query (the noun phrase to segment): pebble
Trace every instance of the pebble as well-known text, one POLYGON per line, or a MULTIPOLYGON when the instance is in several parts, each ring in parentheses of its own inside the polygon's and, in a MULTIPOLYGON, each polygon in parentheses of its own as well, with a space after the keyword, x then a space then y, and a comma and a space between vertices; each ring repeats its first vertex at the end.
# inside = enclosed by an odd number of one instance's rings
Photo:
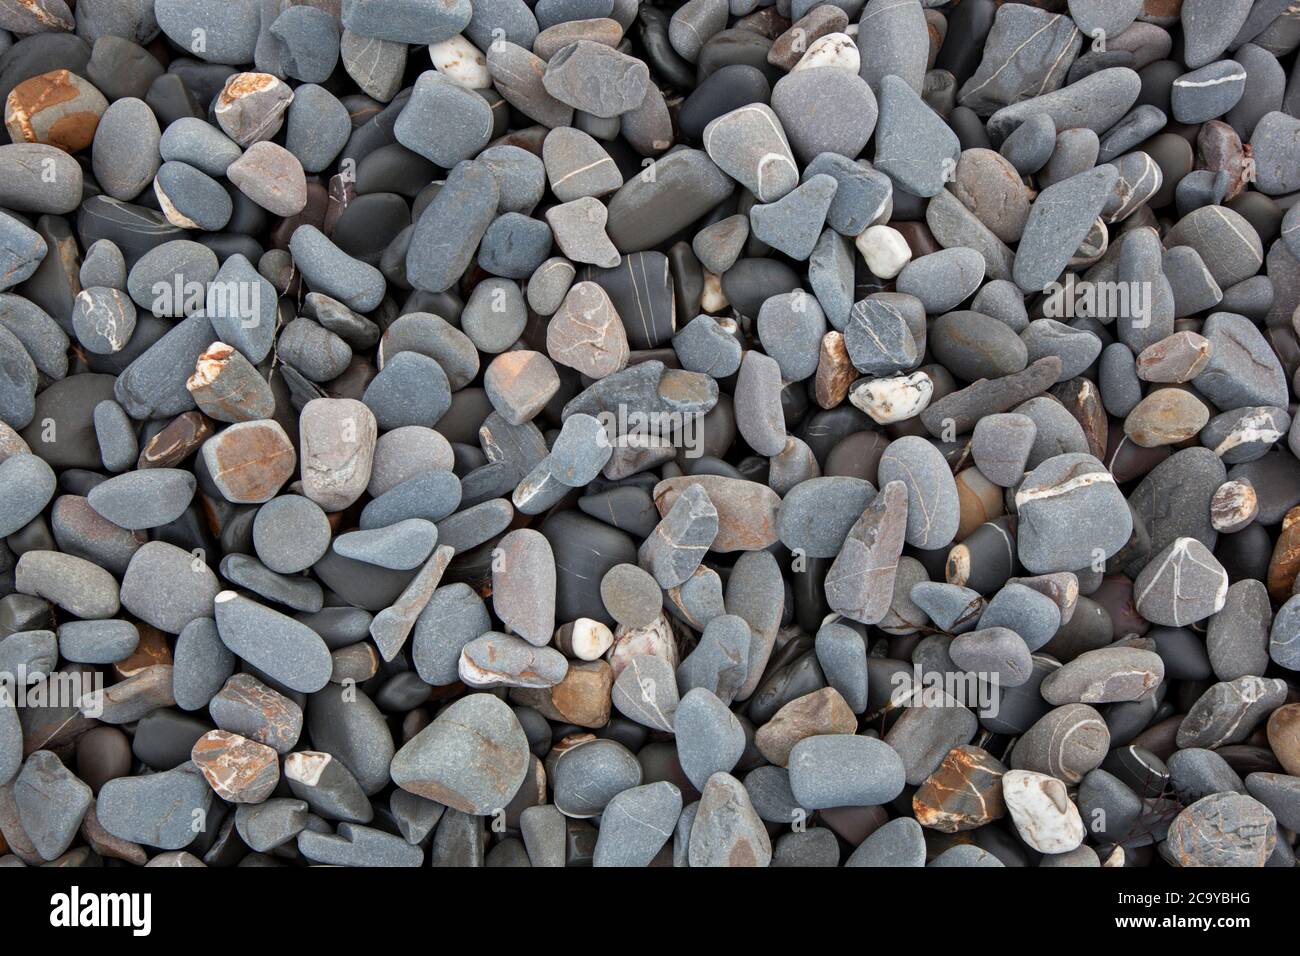
POLYGON ((766 867, 771 861, 773 852, 770 839, 744 785, 728 773, 720 772, 710 777, 702 791, 693 822, 689 829, 688 858, 690 867, 766 867))
POLYGON ((104 677, 75 707, 0 709, 0 855, 26 865, 799 865, 1074 866, 1292 862, 1297 758, 1288 677, 1298 666, 1293 314, 1297 299, 1295 97, 1288 95, 1292 24, 1280 0, 1038 3, 691 0, 672 11, 619 0, 309 0, 305 3, 23 0, 0 11, 9 144, 0 149, 0 586, 0 670, 104 677), (932 699, 915 669, 995 685, 991 705, 932 699))

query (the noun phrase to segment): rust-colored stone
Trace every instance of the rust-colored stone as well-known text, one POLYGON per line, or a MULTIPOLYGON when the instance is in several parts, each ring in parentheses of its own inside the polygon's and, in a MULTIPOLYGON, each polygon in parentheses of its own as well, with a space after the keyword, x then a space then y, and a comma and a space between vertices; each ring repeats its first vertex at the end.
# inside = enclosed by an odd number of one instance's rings
POLYGON ((13 142, 43 143, 74 153, 90 146, 101 117, 108 106, 107 100, 92 84, 65 69, 58 69, 32 77, 15 86, 8 96, 5 106, 5 123, 13 142))
POLYGON ((1300 512, 1300 505, 1289 510, 1282 520, 1282 529, 1275 544, 1268 568, 1266 583, 1271 597, 1281 604, 1290 598, 1297 576, 1300 572, 1300 512))
POLYGON ((912 803, 915 817, 922 826, 948 833, 974 829, 1005 816, 1007 812, 1001 789, 1001 778, 1007 767, 986 751, 971 745, 961 745, 950 750, 938 768, 915 792, 912 803))
POLYGON ((511 700, 534 707, 549 719, 570 723, 582 727, 599 728, 609 723, 614 672, 606 661, 586 662, 571 662, 565 677, 561 682, 549 688, 513 688, 510 694, 511 700))
POLYGON ((850 386, 860 376, 849 357, 842 333, 830 330, 822 337, 815 379, 815 397, 818 405, 824 409, 831 409, 841 404, 847 396, 850 386))
POLYGON ((1300 703, 1288 703, 1274 711, 1267 724, 1267 739, 1270 747, 1286 772, 1292 776, 1300 776, 1300 703))
POLYGON ((139 640, 136 648, 130 656, 113 665, 113 674, 120 680, 125 680, 138 674, 148 667, 173 664, 172 652, 166 636, 163 632, 143 622, 135 621, 139 635, 139 640))
POLYGON ((199 411, 187 411, 174 419, 153 437, 141 451, 137 463, 137 469, 174 467, 194 453, 213 433, 213 423, 199 411))
POLYGON ((238 803, 260 803, 272 794, 280 778, 278 755, 272 748, 239 735, 220 730, 213 730, 201 736, 192 749, 191 757, 217 795, 228 801, 238 803))
POLYGON ((764 485, 746 480, 717 475, 675 477, 659 482, 654 488, 653 497, 660 516, 666 515, 683 490, 691 484, 700 484, 714 503, 718 513, 719 529, 710 550, 720 552, 760 550, 768 547, 777 541, 777 513, 781 500, 776 492, 764 485))
POLYGON ((837 690, 827 687, 795 699, 781 707, 771 719, 757 730, 755 740, 756 747, 774 765, 787 766, 792 748, 800 741, 811 736, 829 734, 854 734, 857 730, 857 718, 837 690))
POLYGON ((213 482, 225 499, 235 504, 262 503, 270 500, 295 472, 297 459, 293 444, 281 426, 274 419, 237 423, 213 436, 203 446, 204 459, 213 482))

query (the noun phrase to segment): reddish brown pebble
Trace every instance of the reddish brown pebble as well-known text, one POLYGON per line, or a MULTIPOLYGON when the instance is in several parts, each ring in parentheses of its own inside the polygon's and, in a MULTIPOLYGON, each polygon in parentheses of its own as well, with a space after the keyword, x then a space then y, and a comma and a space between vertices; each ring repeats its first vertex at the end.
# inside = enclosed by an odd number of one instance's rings
POLYGON ((857 719, 840 693, 828 687, 794 699, 782 707, 755 733, 755 744, 764 757, 773 764, 784 767, 788 764, 791 748, 806 737, 824 734, 854 734, 857 730, 857 719))
POLYGON ((214 342, 197 360, 194 374, 186 381, 186 387, 201 410, 218 421, 231 423, 271 418, 275 409, 275 400, 268 383, 245 357, 231 346, 222 342, 214 342))
POLYGON ((607 662, 602 660, 587 662, 571 662, 565 677, 560 683, 548 688, 515 688, 510 691, 511 702, 533 707, 550 720, 565 722, 582 727, 596 728, 603 727, 609 722, 612 690, 615 677, 613 669, 607 662))
POLYGON ((1291 596, 1297 576, 1300 572, 1300 519, 1300 505, 1288 511, 1282 520, 1281 531, 1274 546, 1267 573, 1267 586, 1270 594, 1275 601, 1282 603, 1288 600, 1291 596))
POLYGON ((828 331, 821 341, 818 364, 815 376, 815 397, 818 405, 824 409, 830 409, 840 405, 848 394, 850 386, 860 375, 849 358, 842 333, 835 331, 828 331))
POLYGON ((174 467, 198 450, 213 432, 212 422, 198 411, 188 411, 176 417, 150 440, 142 450, 137 461, 137 469, 174 467))
POLYGON ((1157 383, 1185 383, 1196 377, 1209 362, 1212 347, 1209 339, 1190 331, 1182 331, 1169 336, 1145 348, 1138 356, 1136 362, 1136 371, 1139 378, 1145 381, 1157 383))
POLYGON ((296 464, 294 446, 281 426, 275 420, 259 420, 234 424, 204 442, 202 451, 207 469, 215 485, 226 500, 238 504, 266 502, 272 498, 284 483, 292 477, 296 464))
POLYGON ((191 757, 217 795, 228 801, 236 803, 260 803, 271 795, 279 781, 279 765, 276 751, 265 745, 223 730, 212 730, 200 737, 192 749, 191 757))
POLYGON ((58 69, 24 80, 11 90, 5 104, 5 123, 13 142, 41 143, 57 147, 69 153, 75 153, 91 145, 101 117, 109 105, 102 93, 86 80, 64 69, 58 69))
POLYGON ((778 541, 777 514, 781 500, 777 493, 765 485, 742 479, 716 475, 674 477, 660 482, 653 489, 653 498, 661 516, 666 515, 686 487, 693 484, 701 485, 718 510, 718 531, 710 550, 721 552, 763 550, 778 541))
POLYGON ((925 827, 948 833, 974 829, 1007 815, 1001 789, 1001 778, 1007 768, 984 749, 970 745, 962 745, 952 749, 944 758, 938 769, 925 780, 913 796, 912 805, 917 820, 925 827))
POLYGON ((1247 479, 1234 479, 1224 483, 1213 494, 1210 504, 1211 523, 1217 531, 1231 533, 1241 530, 1254 521, 1258 514, 1258 499, 1253 485, 1247 479))

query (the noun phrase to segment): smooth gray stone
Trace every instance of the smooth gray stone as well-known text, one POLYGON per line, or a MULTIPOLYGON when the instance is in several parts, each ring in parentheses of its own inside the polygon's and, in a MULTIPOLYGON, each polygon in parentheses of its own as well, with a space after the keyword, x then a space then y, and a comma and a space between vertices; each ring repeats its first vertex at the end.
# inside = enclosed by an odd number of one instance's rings
POLYGON ((425 0, 343 0, 341 12, 343 26, 359 35, 408 44, 436 44, 452 38, 466 29, 472 18, 472 7, 468 0, 452 0, 448 2, 430 3, 425 0))
POLYGON ((1034 573, 1074 570, 1111 557, 1127 542, 1132 531, 1132 515, 1114 480, 1099 461, 1086 454, 1071 453, 1048 458, 1028 475, 1016 493, 1016 506, 1020 520, 1017 539, 1018 555, 1025 568, 1034 573))
POLYGON ((1061 616, 1059 606, 1043 593, 1021 584, 1009 582, 990 600, 979 621, 979 628, 1002 627, 1014 631, 1025 643, 1031 652, 1040 649, 1054 636, 1061 625, 1061 616))
POLYGON ((1229 48, 1238 32, 1246 22, 1252 6, 1251 0, 1185 0, 1181 12, 1181 21, 1186 38, 1183 58, 1189 67, 1196 68, 1209 63, 1229 48))
POLYGON ((1221 60, 1185 74, 1174 81, 1171 93, 1172 115, 1179 123, 1194 124, 1203 123, 1224 115, 1238 103, 1246 88, 1247 72, 1241 64, 1233 60, 1221 60))
POLYGON ((367 867, 417 867, 422 865, 424 858, 423 850, 400 837, 377 829, 348 822, 339 823, 336 834, 315 832, 306 828, 297 835, 297 847, 304 857, 325 865, 367 867))
MULTIPOLYGON (((299 751, 285 759, 284 776, 294 796, 304 801, 314 813, 331 820, 366 823, 373 819, 374 812, 367 798, 354 777, 343 764, 327 753, 316 751, 299 751)), ((399 790, 393 797, 394 802, 400 796, 413 797, 399 790)))
POLYGON ((178 634, 195 619, 213 617, 215 597, 221 589, 216 576, 202 560, 174 545, 161 541, 153 541, 142 546, 132 557, 122 580, 120 589, 122 605, 129 612, 147 623, 168 633, 178 634))
POLYGON ((768 457, 780 454, 785 447, 787 439, 781 399, 782 383, 780 367, 773 358, 751 349, 743 358, 736 382, 736 426, 742 437, 755 452, 768 457))
POLYGON ((40 514, 53 498, 57 485, 57 480, 53 470, 42 458, 32 454, 14 454, 0 462, 0 537, 7 537, 19 531, 40 514))
MULTIPOLYGON (((845 346, 855 368, 867 375, 885 376, 910 369, 920 361, 921 353, 904 310, 905 302, 917 302, 911 295, 904 300, 884 294, 874 294, 855 303, 850 311, 847 325, 844 331, 845 346)), ((925 310, 917 301, 920 311, 925 310)))
POLYGON ((622 866, 648 866, 672 835, 682 808, 681 791, 670 782, 661 781, 622 791, 611 800, 603 812, 592 864, 597 867, 622 866))
POLYGON ((838 839, 832 831, 825 827, 813 827, 802 831, 786 833, 779 837, 774 848, 771 867, 834 867, 839 865, 840 851, 838 839))
POLYGON ((881 78, 879 117, 875 132, 874 165, 892 179, 894 183, 911 194, 925 198, 933 196, 942 190, 956 168, 961 149, 957 136, 906 81, 891 74, 881 78))
POLYGON ((298 611, 314 613, 320 610, 323 604, 323 589, 316 581, 298 576, 277 574, 251 556, 235 553, 224 556, 218 567, 220 574, 231 584, 247 590, 276 604, 281 604, 298 611))
POLYGON ((1269 663, 1268 638, 1273 615, 1270 600, 1263 582, 1248 578, 1233 582, 1228 588, 1222 608, 1208 620, 1205 639, 1206 648, 1215 676, 1221 681, 1229 681, 1248 675, 1263 676, 1269 663))
POLYGON ((913 818, 903 817, 892 820, 878 829, 859 845, 845 863, 845 867, 921 867, 925 865, 926 849, 922 827, 913 818))
POLYGON ((1289 670, 1300 670, 1300 595, 1294 595, 1284 603, 1278 611, 1271 628, 1269 639, 1269 656, 1276 663, 1289 670))
POLYGON ((235 670, 236 658, 221 641, 214 618, 198 618, 183 628, 178 636, 173 655, 173 695, 178 706, 187 711, 195 711, 205 708, 235 670))
POLYGON ((877 95, 881 94, 884 77, 891 75, 901 78, 918 94, 922 94, 931 46, 929 30, 922 3, 917 0, 869 0, 862 8, 857 41, 861 56, 859 74, 877 95))
POLYGON ((307 804, 303 801, 289 798, 271 798, 259 804, 241 804, 237 807, 235 817, 235 828, 241 840, 255 852, 264 853, 282 846, 307 830, 310 820, 307 804))
POLYGON ((204 40, 203 49, 192 51, 206 62, 230 65, 252 63, 260 24, 260 5, 254 0, 235 0, 217 9, 195 0, 155 0, 154 13, 159 27, 181 50, 190 50, 194 40, 194 31, 201 31, 204 40))
POLYGON ((807 259, 811 254, 821 233, 826 216, 838 187, 837 181, 829 175, 817 175, 801 184, 774 203, 753 205, 749 214, 752 231, 755 238, 797 260, 807 259))
MULTIPOLYGON (((218 259, 213 251, 199 243, 190 240, 178 239, 157 245, 139 257, 129 271, 125 288, 139 307, 162 317, 180 317, 202 311, 207 303, 207 287, 219 273, 218 259)), ((224 305, 237 311, 240 303, 244 304, 248 313, 243 318, 251 323, 273 315, 274 298, 262 299, 263 295, 274 295, 259 284, 246 287, 243 296, 212 301, 214 306, 224 305)), ((235 256, 236 262, 227 262, 227 279, 251 278, 245 270, 239 269, 241 256, 235 256)), ((232 340, 231 345, 242 344, 232 340)))
POLYGON ((1087 235, 1115 184, 1119 172, 1113 166, 1105 165, 1065 180, 1045 189, 1034 202, 1020 242, 1013 272, 1014 281, 1026 293, 1041 292, 1056 280, 1087 235))
POLYGON ((752 192, 759 201, 765 203, 777 201, 799 183, 799 172, 783 127, 775 112, 767 104, 755 103, 740 107, 713 120, 706 126, 702 140, 708 156, 722 171, 752 192))
POLYGON ((845 625, 831 622, 823 625, 816 633, 815 648, 818 661, 829 685, 838 691, 855 714, 862 714, 867 709, 867 671, 868 667, 865 639, 852 628, 845 625))
POLYGON ((139 632, 133 623, 120 620, 103 620, 99 621, 69 621, 60 625, 58 633, 60 653, 65 660, 79 663, 98 664, 111 664, 125 659, 135 651, 139 640, 139 632))
POLYGON ((199 835, 193 827, 196 814, 207 816, 213 801, 213 792, 194 763, 188 762, 172 770, 141 776, 120 777, 103 784, 95 804, 97 817, 105 830, 117 838, 166 850, 180 850, 193 842, 199 835))
POLYGON ((72 212, 79 205, 83 182, 81 167, 64 151, 52 146, 34 143, 0 145, 0 205, 7 209, 27 213, 50 213, 62 215, 72 212))
POLYGON ((678 758, 683 771, 697 789, 702 791, 713 774, 730 772, 739 760, 745 748, 745 736, 743 728, 735 716, 718 697, 702 687, 697 687, 684 694, 679 702, 674 719, 678 758))
POLYGON ((902 760, 894 750, 882 741, 870 737, 840 734, 810 736, 798 742, 791 751, 789 765, 791 789, 799 804, 811 810, 843 806, 874 806, 889 802, 903 790, 905 773, 902 760))
POLYGON ((309 83, 324 83, 333 72, 339 58, 340 25, 337 19, 326 10, 304 5, 287 7, 269 26, 269 32, 282 49, 282 67, 287 76, 309 83))
POLYGON ((1114 67, 1097 71, 1063 88, 1004 106, 992 115, 988 122, 988 131, 991 139, 999 142, 1031 115, 1045 113, 1051 116, 1058 129, 1085 127, 1101 136, 1125 116, 1136 101, 1140 92, 1141 81, 1137 73, 1125 67, 1114 67))
POLYGON ((193 474, 185 470, 167 468, 128 472, 103 482, 90 491, 87 500, 91 508, 102 516, 120 527, 130 530, 143 530, 167 525, 182 515, 188 507, 197 489, 197 483, 193 474))
POLYGON ((570 126, 574 121, 574 109, 556 99, 545 88, 543 79, 547 64, 528 50, 508 40, 496 40, 487 47, 487 64, 494 87, 504 100, 524 115, 549 128, 570 126))
POLYGON ((749 219, 743 215, 732 215, 698 231, 692 241, 692 250, 707 271, 720 275, 732 266, 743 251, 749 238, 749 219))
POLYGON ((318 635, 308 627, 280 613, 233 592, 223 592, 215 601, 215 617, 222 642, 235 654, 290 688, 305 693, 317 692, 328 683, 332 665, 328 649, 318 635))
POLYGON ((1224 312, 1212 314, 1202 327, 1202 334, 1210 341, 1210 360, 1195 380, 1196 388, 1222 410, 1226 411, 1247 406, 1263 406, 1286 407, 1288 394, 1286 376, 1279 361, 1254 323, 1242 316, 1224 312))
POLYGON ((1255 772, 1247 775, 1245 782, 1248 792, 1272 812, 1280 826, 1293 830, 1300 826, 1300 778, 1295 778, 1284 773, 1264 772, 1255 772))
POLYGON ((556 52, 547 62, 542 85, 551 96, 573 108, 600 118, 611 118, 636 109, 645 98, 650 79, 648 67, 644 62, 594 41, 579 39, 556 52))
POLYGON ((206 313, 216 337, 237 349, 253 364, 260 363, 269 353, 274 342, 277 322, 277 297, 274 287, 258 274, 253 264, 242 255, 236 254, 227 259, 209 286, 206 301, 206 313))
POLYGON ((487 101, 476 92, 461 86, 437 71, 429 70, 421 74, 416 81, 412 94, 398 116, 393 128, 394 134, 399 143, 443 168, 450 169, 461 161, 473 159, 489 142, 492 131, 492 111, 487 101))
POLYGON ((369 502, 362 511, 359 524, 363 531, 381 529, 405 520, 416 518, 436 522, 455 512, 461 501, 461 485, 454 473, 447 471, 426 471, 416 475, 369 502))
POLYGON ((1057 129, 1050 114, 1037 114, 1028 119, 1006 138, 1000 148, 1000 152, 1023 177, 1040 171, 1052 156, 1056 146, 1057 129))
POLYGON ((1189 213, 1176 223, 1164 237, 1165 247, 1190 246, 1199 254, 1217 284, 1224 290, 1254 276, 1264 261, 1264 249, 1258 233, 1246 219, 1231 209, 1220 206, 1204 206, 1189 213))
POLYGON ((777 531, 782 543, 792 551, 799 551, 812 558, 832 558, 838 555, 850 531, 877 495, 874 487, 866 480, 849 476, 825 476, 810 479, 797 485, 786 495, 779 508, 777 531))
MULTIPOLYGON (((655 160, 655 175, 648 180, 644 175, 633 176, 609 199, 606 232, 619 252, 628 253, 650 249, 696 220, 731 195, 736 186, 729 177, 736 173, 717 167, 710 154, 694 149, 679 149, 655 160)), ((711 140, 706 129, 705 144, 715 142, 734 159, 732 138, 745 133, 719 133, 711 140)), ((778 198, 798 183, 791 158, 789 182, 778 190, 771 188, 762 191, 767 199, 778 198)), ((790 152, 786 146, 784 157, 777 162, 784 174, 784 163, 790 152)))
POLYGON ((1060 88, 1083 44, 1081 32, 1069 16, 1022 4, 1007 4, 999 7, 984 46, 984 54, 977 70, 958 91, 958 102, 986 117, 998 109, 1060 88))
POLYGON ((642 769, 635 756, 622 744, 612 739, 597 739, 577 746, 562 753, 554 765, 553 776, 555 805, 567 816, 573 818, 588 818, 602 813, 617 794, 640 785, 642 780, 642 769))
POLYGON ((83 817, 94 801, 91 788, 69 771, 55 754, 47 750, 38 750, 29 757, 12 785, 13 800, 17 810, 18 823, 39 856, 46 860, 55 860, 68 849, 76 835, 83 817))
POLYGON ((615 680, 611 693, 612 705, 627 718, 651 729, 672 732, 679 700, 677 680, 670 662, 657 654, 643 654, 631 658, 615 680))
POLYGON ((299 495, 280 495, 259 508, 253 524, 253 542, 258 558, 272 571, 278 574, 293 574, 306 569, 317 562, 329 548, 331 529, 325 514, 316 503, 299 495))
POLYGON ((94 412, 94 422, 96 439, 105 468, 110 472, 119 473, 133 468, 138 458, 139 448, 134 424, 121 407, 114 400, 104 400, 96 405, 94 412))
POLYGON ((680 694, 685 694, 696 688, 705 688, 726 704, 731 704, 746 681, 751 637, 750 627, 744 619, 734 614, 724 614, 715 617, 706 624, 699 644, 679 665, 676 672, 677 688, 680 694))
POLYGON ((323 87, 313 84, 304 84, 296 87, 294 99, 287 112, 284 146, 300 163, 307 174, 318 173, 328 169, 346 145, 352 130, 351 121, 347 109, 340 100, 323 87))
MULTIPOLYGON (((838 331, 842 332, 847 325, 855 294, 855 272, 854 249, 847 238, 829 228, 824 230, 808 260, 808 279, 825 320, 838 331)), ((817 354, 820 359, 820 343, 817 354)))
POLYGON ((824 66, 802 69, 786 75, 773 86, 771 104, 781 122, 796 156, 806 163, 822 153, 832 153, 854 158, 864 149, 875 128, 878 112, 875 95, 867 81, 838 66, 824 66))
POLYGON ((1011 277, 1015 253, 950 191, 946 189, 933 196, 926 208, 926 222, 935 238, 945 249, 954 250, 965 247, 975 251, 983 258, 985 275, 990 279, 1006 281, 1011 277))
POLYGON ((555 686, 563 680, 568 668, 566 658, 553 648, 539 648, 518 637, 490 632, 471 641, 463 648, 458 670, 461 681, 469 686, 486 688, 498 685, 529 688, 547 688, 555 686))
POLYGON ((0 291, 19 284, 30 278, 47 254, 48 246, 41 235, 13 217, 0 213, 0 291))
POLYGON ((92 243, 83 257, 79 277, 82 287, 90 287, 97 286, 123 289, 127 288, 127 272, 124 258, 120 249, 110 239, 100 239, 92 243))
POLYGON ((822 174, 833 176, 839 184, 827 216, 827 225, 845 237, 854 238, 885 214, 892 206, 893 185, 888 176, 876 170, 867 168, 864 161, 855 161, 845 156, 834 153, 823 153, 812 159, 804 168, 803 179, 822 174))
MULTIPOLYGON (((1180 749, 1196 747, 1214 748, 1243 741, 1286 697, 1286 685, 1282 680, 1262 678, 1250 675, 1211 685, 1188 711, 1178 729, 1176 743, 1180 749)), ((1295 612, 1285 612, 1288 617, 1295 612)))
POLYGON ((972 295, 978 289, 984 278, 985 264, 983 257, 976 250, 964 248, 952 248, 942 250, 910 261, 898 276, 896 286, 899 293, 915 296, 924 304, 927 313, 936 314, 949 312, 972 295))
POLYGON ((689 485, 678 497, 659 523, 654 532, 643 544, 638 555, 640 563, 652 573, 661 587, 676 587, 688 580, 698 566, 717 535, 719 524, 718 513, 704 487, 700 485, 689 485))
POLYGON ((395 570, 410 570, 420 566, 432 552, 438 540, 437 528, 431 521, 421 518, 410 518, 368 530, 360 530, 340 535, 333 543, 334 550, 345 557, 395 570))
POLYGON ((401 352, 390 360, 366 388, 362 400, 372 411, 380 429, 387 430, 407 426, 434 427, 451 406, 451 389, 446 375, 437 360, 416 352, 401 352))
POLYGON ((930 550, 947 546, 956 535, 960 511, 955 481, 945 459, 930 442, 916 436, 904 436, 891 443, 881 459, 878 472, 882 485, 894 480, 901 480, 906 487, 908 498, 906 541, 915 547, 930 550))
POLYGON ((1002 861, 991 853, 972 844, 958 844, 942 852, 926 866, 941 868, 996 868, 1006 866, 1002 861))
POLYGON ((171 123, 161 135, 159 149, 163 160, 182 162, 199 169, 210 176, 224 176, 228 167, 242 155, 242 149, 218 128, 200 118, 184 117, 171 123))
POLYGON ((1228 575, 1206 546, 1196 539, 1188 537, 1177 539, 1153 556, 1134 582, 1134 601, 1138 613, 1148 620, 1164 626, 1182 627, 1204 619, 1222 609, 1228 587, 1228 575))
MULTIPOLYGON (((369 312, 376 308, 383 298, 386 288, 384 276, 378 269, 347 254, 313 225, 305 223, 294 230, 289 246, 294 261, 313 290, 328 295, 358 312, 369 312)), ((408 279, 413 276, 408 255, 408 279)))
POLYGON ((717 379, 735 374, 741 364, 743 347, 738 339, 712 316, 701 314, 690 321, 673 336, 672 345, 683 368, 695 372, 705 373, 717 379))
POLYGON ((765 350, 780 366, 782 380, 786 382, 802 381, 813 376, 817 369, 821 341, 827 330, 825 316, 819 304, 802 292, 771 296, 760 310, 757 323, 759 336, 765 350))
POLYGON ((1017 633, 1002 626, 985 627, 981 625, 978 630, 973 630, 955 637, 949 647, 949 653, 954 663, 965 672, 988 675, 988 679, 995 679, 999 685, 1013 687, 1024 683, 1031 677, 1032 665, 1029 649, 1017 633))
POLYGON ((453 286, 471 264, 478 243, 495 217, 499 196, 497 182, 487 164, 469 162, 459 164, 452 170, 442 188, 418 219, 407 256, 406 265, 407 278, 415 288, 431 292, 442 292, 453 286))

